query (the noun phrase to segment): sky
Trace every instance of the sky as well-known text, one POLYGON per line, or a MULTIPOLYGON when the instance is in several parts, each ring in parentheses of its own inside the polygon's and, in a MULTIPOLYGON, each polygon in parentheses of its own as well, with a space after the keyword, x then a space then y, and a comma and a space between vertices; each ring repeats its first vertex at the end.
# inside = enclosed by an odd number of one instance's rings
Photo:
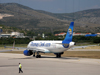
POLYGON ((100 0, 0 0, 0 3, 18 3, 29 7, 33 9, 40 10, 49 11, 47 12, 56 13, 70 13, 80 11, 89 9, 93 9, 100 8, 100 0))

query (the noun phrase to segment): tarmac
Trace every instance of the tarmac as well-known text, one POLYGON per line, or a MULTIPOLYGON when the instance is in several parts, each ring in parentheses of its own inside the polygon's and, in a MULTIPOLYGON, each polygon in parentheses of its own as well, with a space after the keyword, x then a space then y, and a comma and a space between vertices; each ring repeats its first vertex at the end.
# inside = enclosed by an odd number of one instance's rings
POLYGON ((0 53, 0 75, 100 75, 100 59, 93 59, 85 58, 69 57, 56 58, 53 56, 42 56, 41 58, 37 58, 30 56, 24 56, 23 54, 19 54, 5 53, 0 53), (19 61, 22 65, 22 67, 23 73, 21 73, 19 74, 18 70, 20 69, 18 69, 19 61))
POLYGON ((67 51, 100 51, 100 49, 70 49, 67 51))

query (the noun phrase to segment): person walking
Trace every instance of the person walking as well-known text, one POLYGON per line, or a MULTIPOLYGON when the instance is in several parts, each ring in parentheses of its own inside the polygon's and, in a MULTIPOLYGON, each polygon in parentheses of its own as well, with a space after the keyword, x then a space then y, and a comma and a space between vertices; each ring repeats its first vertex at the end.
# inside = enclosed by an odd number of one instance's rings
POLYGON ((22 67, 21 63, 20 62, 19 65, 19 73, 22 72, 23 74, 22 67))

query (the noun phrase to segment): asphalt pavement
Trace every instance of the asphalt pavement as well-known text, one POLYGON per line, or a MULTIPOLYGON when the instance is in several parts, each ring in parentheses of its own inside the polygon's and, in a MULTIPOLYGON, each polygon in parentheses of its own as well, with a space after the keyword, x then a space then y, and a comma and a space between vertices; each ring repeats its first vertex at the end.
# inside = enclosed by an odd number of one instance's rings
POLYGON ((25 56, 22 54, 18 54, 4 53, 0 53, 0 75, 19 75, 18 70, 19 61, 22 65, 23 74, 22 72, 21 75, 99 75, 100 73, 100 59, 93 59, 85 58, 69 57, 56 58, 53 56, 42 56, 42 58, 36 58, 31 56, 27 57, 29 56, 25 56))

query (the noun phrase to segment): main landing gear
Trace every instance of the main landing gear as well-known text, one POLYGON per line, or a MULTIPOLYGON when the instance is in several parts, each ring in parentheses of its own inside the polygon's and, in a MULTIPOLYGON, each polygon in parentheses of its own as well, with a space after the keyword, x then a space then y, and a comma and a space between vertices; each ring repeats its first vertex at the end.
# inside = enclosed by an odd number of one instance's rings
MULTIPOLYGON (((37 58, 41 58, 41 54, 40 56, 38 51, 36 57, 37 58)), ((35 57, 35 51, 33 54, 33 57, 35 57)))
POLYGON ((57 53, 59 54, 56 54, 57 59, 58 58, 61 58, 61 54, 57 53))
POLYGON ((41 58, 41 55, 37 55, 36 58, 41 58))
POLYGON ((55 54, 57 58, 61 58, 61 55, 65 52, 60 52, 62 53, 53 53, 55 54))

